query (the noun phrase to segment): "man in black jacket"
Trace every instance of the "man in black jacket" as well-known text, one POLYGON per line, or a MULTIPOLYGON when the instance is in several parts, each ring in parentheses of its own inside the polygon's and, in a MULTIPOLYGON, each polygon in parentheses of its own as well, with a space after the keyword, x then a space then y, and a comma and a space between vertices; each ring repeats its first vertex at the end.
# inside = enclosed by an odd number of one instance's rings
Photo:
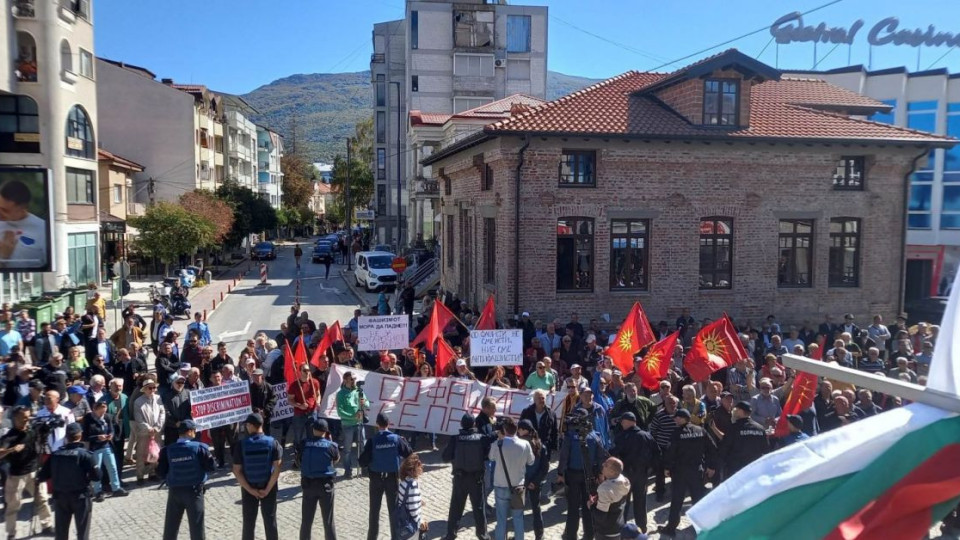
MULTIPOLYGON (((741 401, 735 405, 733 413, 735 420, 732 426, 724 435, 718 449, 719 457, 723 460, 726 478, 731 476, 769 451, 770 447, 764 428, 750 418, 752 407, 749 402, 741 401)), ((711 468, 707 474, 712 476, 711 468)))
POLYGON ((703 464, 708 441, 705 431, 700 427, 690 423, 691 414, 686 409, 678 409, 675 414, 675 420, 679 428, 674 435, 664 462, 672 480, 670 509, 667 525, 659 529, 660 534, 674 535, 679 524, 682 505, 688 491, 694 504, 704 495, 703 472, 703 464))
POLYGON ((179 373, 170 376, 172 380, 172 390, 164 396, 163 403, 166 412, 163 439, 164 437, 164 446, 168 446, 176 442, 179 436, 179 426, 182 421, 192 418, 191 404, 189 391, 185 387, 186 379, 184 375, 179 373))
POLYGON ((546 393, 542 390, 536 390, 531 394, 534 404, 524 409, 521 413, 520 420, 529 420, 535 428, 542 443, 551 451, 556 451, 558 448, 558 428, 556 414, 546 406, 546 393))
POLYGON ((263 427, 265 433, 270 434, 270 419, 276 405, 277 398, 271 385, 264 383, 264 377, 263 370, 258 368, 253 371, 251 375, 250 387, 251 407, 253 412, 261 415, 264 421, 263 427))
POLYGON ((450 438, 442 456, 445 462, 452 462, 453 484, 447 524, 446 540, 456 539, 460 521, 468 496, 472 505, 477 538, 487 538, 486 519, 484 514, 483 487, 484 459, 489 451, 485 452, 496 439, 495 435, 483 435, 474 427, 475 418, 466 412, 461 419, 461 429, 458 435, 450 438))
POLYGON ((17 406, 12 409, 11 416, 13 424, 12 428, 0 438, 0 459, 8 466, 5 486, 6 520, 7 538, 14 538, 16 533, 16 517, 22 503, 24 489, 33 497, 34 513, 39 517, 42 529, 40 535, 50 535, 54 533, 52 515, 48 501, 46 485, 35 481, 39 458, 37 446, 37 433, 29 424, 31 413, 29 407, 17 406))
MULTIPOLYGON (((646 496, 650 469, 659 455, 659 448, 652 436, 637 425, 637 418, 633 412, 625 412, 619 416, 621 430, 616 436, 611 454, 622 460, 625 466, 623 473, 630 481, 630 497, 632 497, 634 516, 637 526, 646 534, 647 528, 646 496)), ((624 515, 625 520, 629 506, 625 506, 624 515)))
MULTIPOLYGON (((117 427, 112 417, 106 414, 108 407, 106 400, 99 400, 93 406, 93 410, 85 415, 82 420, 84 440, 88 445, 88 449, 95 457, 98 472, 101 466, 105 466, 110 484, 112 496, 117 497, 127 496, 127 492, 121 488, 119 475, 111 442, 117 432, 117 427)), ((102 483, 99 478, 94 484, 94 500, 101 503, 104 499, 102 483)))
POLYGON ((170 343, 164 342, 159 347, 160 352, 155 359, 155 367, 159 386, 161 390, 169 390, 171 387, 171 376, 179 371, 180 365, 180 360, 173 352, 173 348, 170 343))
POLYGON ((138 357, 133 357, 127 349, 123 348, 117 350, 117 362, 112 367, 113 376, 124 380, 123 391, 129 398, 135 389, 139 386, 141 377, 147 373, 148 369, 146 363, 138 357))
POLYGON ((99 472, 93 454, 85 449, 82 441, 83 429, 81 425, 75 422, 66 426, 66 444, 51 455, 41 468, 37 476, 39 482, 52 481, 52 493, 55 510, 55 529, 58 540, 68 538, 71 520, 75 521, 77 540, 89 539, 90 518, 92 511, 92 502, 90 494, 89 483, 99 478, 99 472))

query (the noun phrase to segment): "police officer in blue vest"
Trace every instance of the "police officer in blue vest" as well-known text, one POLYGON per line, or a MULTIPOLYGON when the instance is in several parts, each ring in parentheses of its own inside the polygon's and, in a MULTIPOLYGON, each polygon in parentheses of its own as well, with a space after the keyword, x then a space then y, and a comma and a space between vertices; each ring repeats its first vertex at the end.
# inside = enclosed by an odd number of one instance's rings
POLYGON ((318 503, 320 507, 326 540, 336 540, 334 521, 334 479, 336 472, 333 464, 338 461, 340 456, 337 443, 331 440, 327 420, 317 419, 312 424, 312 436, 304 440, 301 458, 301 485, 303 493, 300 540, 310 540, 312 527, 318 503))
POLYGON ((177 428, 179 437, 176 442, 161 449, 157 471, 158 475, 164 479, 168 487, 168 496, 165 516, 163 540, 174 540, 178 538, 181 521, 185 511, 188 519, 191 540, 205 540, 204 519, 204 484, 209 473, 215 470, 216 462, 207 445, 199 442, 195 441, 197 426, 193 420, 185 419, 180 422, 177 428))
POLYGON ((266 540, 278 540, 277 507, 277 483, 280 471, 283 451, 279 443, 274 438, 263 434, 263 418, 255 413, 247 416, 245 423, 248 436, 232 448, 233 456, 233 472, 241 487, 242 503, 242 540, 253 540, 258 508, 263 518, 266 540))
POLYGON ((367 440, 359 460, 360 466, 368 468, 370 481, 369 494, 370 494, 368 540, 378 540, 380 510, 383 496, 386 494, 391 532, 391 538, 396 538, 394 519, 398 487, 398 472, 403 459, 411 454, 412 450, 404 438, 388 430, 389 420, 385 414, 379 413, 376 419, 378 433, 372 438, 367 440))
POLYGON ((92 489, 90 483, 100 478, 100 472, 92 453, 85 449, 82 440, 83 427, 78 423, 72 423, 66 426, 66 444, 51 455, 36 477, 39 482, 52 481, 52 497, 54 501, 55 519, 55 540, 68 540, 71 518, 75 520, 77 540, 85 540, 89 537, 90 520, 92 512, 92 489))

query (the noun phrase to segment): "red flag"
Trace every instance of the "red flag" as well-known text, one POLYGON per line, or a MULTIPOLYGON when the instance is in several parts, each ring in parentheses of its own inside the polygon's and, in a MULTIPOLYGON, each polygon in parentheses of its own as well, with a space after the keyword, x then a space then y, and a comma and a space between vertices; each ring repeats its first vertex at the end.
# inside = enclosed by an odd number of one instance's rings
MULTIPOLYGON (((784 437, 790 434, 787 416, 798 413, 812 406, 817 392, 818 376, 802 371, 797 373, 788 396, 782 408, 782 412, 776 424, 774 436, 778 438, 784 437)), ((821 337, 819 344, 811 358, 815 360, 821 360, 825 339, 821 337)))
POLYGON ((305 344, 305 337, 301 334, 301 338, 298 343, 296 349, 294 353, 295 365, 295 371, 300 369, 300 368, 308 363, 307 354, 305 344))
POLYGON ((748 356, 731 321, 725 313, 720 319, 702 328, 693 341, 692 349, 687 355, 684 361, 684 368, 695 382, 700 382, 709 378, 712 373, 720 369, 727 367, 748 356))
POLYGON ((442 377, 446 376, 446 371, 450 363, 455 361, 456 356, 455 352, 446 340, 441 337, 438 341, 438 349, 435 362, 435 377, 442 377))
POLYGON ((490 295, 474 327, 475 330, 496 330, 494 296, 490 295))
POLYGON ((455 318, 454 314, 445 306, 439 301, 434 302, 430 320, 426 326, 416 337, 410 344, 411 349, 415 347, 420 343, 424 343, 432 352, 435 341, 442 337, 444 328, 455 318))
POLYGON ((284 378, 287 384, 290 384, 297 379, 296 368, 294 365, 294 356, 289 346, 289 342, 284 342, 284 378))
POLYGON ((634 355, 644 347, 656 340, 646 316, 639 302, 635 302, 621 325, 613 344, 607 348, 607 353, 613 360, 614 364, 621 372, 626 373, 633 369, 634 361, 634 355))
POLYGON ((643 387, 648 389, 655 390, 659 388, 660 381, 667 377, 676 345, 679 335, 679 330, 659 341, 652 346, 644 357, 638 369, 643 387))
POLYGON ((325 354, 335 341, 344 341, 339 321, 335 321, 335 323, 328 328, 313 354, 310 360, 310 364, 319 370, 323 371, 327 369, 327 360, 325 354))

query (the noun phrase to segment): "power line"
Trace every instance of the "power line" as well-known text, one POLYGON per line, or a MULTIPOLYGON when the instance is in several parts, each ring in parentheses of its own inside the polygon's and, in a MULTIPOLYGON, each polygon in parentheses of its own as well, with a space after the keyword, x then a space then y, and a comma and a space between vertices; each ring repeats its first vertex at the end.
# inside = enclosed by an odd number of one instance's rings
POLYGON ((956 45, 947 50, 946 52, 929 65, 926 69, 928 70, 945 58, 948 55, 958 48, 956 45))
MULTIPOLYGON (((699 56, 714 49, 718 48, 762 32, 768 30, 768 25, 758 29, 728 40, 722 42, 707 48, 700 50, 677 59, 673 61, 662 64, 649 69, 648 71, 655 71, 676 63, 695 57, 699 56)), ((842 2, 844 0, 832 0, 832 1, 804 12, 800 15, 807 15, 825 8, 842 2)))
POLYGON ((828 53, 818 60, 816 60, 812 68, 812 69, 816 69, 819 64, 828 57, 838 48, 841 43, 837 43, 828 52, 828 53))
MULTIPOLYGON (((652 54, 602 36, 573 24, 556 16, 551 16, 551 18, 578 31, 602 41, 613 45, 624 50, 655 61, 663 61, 666 59, 652 54)), ((674 63, 670 61, 667 65, 674 63)))

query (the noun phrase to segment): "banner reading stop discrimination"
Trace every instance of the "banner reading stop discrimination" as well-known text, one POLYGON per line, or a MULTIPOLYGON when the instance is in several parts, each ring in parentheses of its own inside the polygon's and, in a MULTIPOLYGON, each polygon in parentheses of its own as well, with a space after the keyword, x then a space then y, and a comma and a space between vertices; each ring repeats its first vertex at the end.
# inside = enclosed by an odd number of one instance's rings
POLYGON ((190 391, 192 420, 198 424, 198 430, 205 430, 244 421, 251 412, 251 401, 248 381, 238 381, 219 386, 209 387, 190 391))
MULTIPOLYGON (((357 381, 365 381, 364 394, 369 403, 368 412, 368 423, 372 426, 378 413, 385 413, 390 420, 392 429, 448 434, 458 434, 462 415, 467 412, 475 415, 479 413, 481 400, 487 397, 494 398, 497 408, 497 416, 507 416, 517 420, 523 410, 533 404, 531 392, 493 387, 479 382, 452 378, 410 378, 385 375, 362 370, 345 368, 339 365, 332 365, 328 376, 326 390, 319 408, 320 417, 339 418, 337 412, 336 395, 341 386, 343 373, 351 372, 357 381)), ((546 404, 560 419, 563 415, 563 404, 568 393, 564 391, 549 393, 546 397, 546 404)))

